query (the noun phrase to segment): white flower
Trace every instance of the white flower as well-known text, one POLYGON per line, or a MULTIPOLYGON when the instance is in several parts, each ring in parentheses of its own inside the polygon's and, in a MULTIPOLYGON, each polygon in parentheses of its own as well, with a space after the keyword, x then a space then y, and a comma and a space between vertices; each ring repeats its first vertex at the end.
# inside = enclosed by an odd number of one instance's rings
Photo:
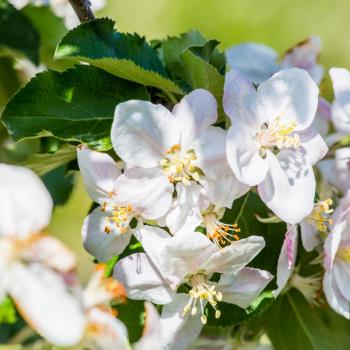
POLYGON ((324 264, 325 272, 323 280, 323 287, 328 303, 335 311, 348 319, 350 318, 350 292, 349 288, 350 282, 350 214, 350 192, 348 191, 346 195, 340 203, 333 216, 334 224, 330 233, 325 241, 324 250, 324 264))
POLYGON ((258 84, 266 80, 279 70, 293 67, 305 69, 318 85, 322 81, 324 70, 322 66, 317 63, 319 58, 321 47, 320 37, 312 36, 307 39, 299 43, 287 51, 280 63, 278 61, 278 53, 270 47, 262 44, 250 43, 246 43, 234 46, 230 48, 226 51, 226 56, 229 67, 239 72, 251 81, 258 84))
MULTIPOLYGON (((277 268, 277 284, 278 288, 273 293, 276 298, 286 286, 289 280, 289 287, 299 288, 304 295, 310 295, 310 293, 307 287, 308 283, 313 281, 312 277, 303 278, 296 273, 294 273, 296 258, 298 247, 298 225, 289 225, 288 229, 285 235, 285 239, 282 246, 277 268)), ((314 207, 311 213, 299 223, 301 234, 302 243, 305 250, 310 252, 316 248, 321 243, 322 239, 326 238, 333 221, 330 215, 334 212, 330 207, 332 201, 328 199, 314 204, 314 207)), ((308 302, 313 302, 312 298, 308 298, 308 302)), ((311 283, 310 286, 313 287, 317 283, 311 283)), ((315 280, 319 280, 318 275, 315 280)), ((312 293, 312 287, 311 290, 311 295, 315 293, 312 293)))
POLYGON ((256 89, 251 83, 234 71, 228 73, 225 80, 224 103, 225 111, 231 119, 232 125, 228 131, 227 144, 227 159, 234 173, 239 181, 250 186, 258 185, 258 189, 260 196, 265 203, 275 214, 288 223, 297 223, 312 212, 316 184, 312 166, 325 155, 328 149, 321 136, 310 128, 317 108, 317 102, 318 88, 305 71, 295 68, 279 71, 256 89))
MULTIPOLYGON (((148 197, 144 197, 144 205, 152 208, 157 201, 166 212, 170 209, 173 200, 172 195, 176 188, 181 192, 179 196, 184 196, 185 201, 197 200, 196 188, 199 183, 203 189, 206 181, 215 181, 227 175, 233 176, 227 163, 225 146, 226 140, 226 133, 223 129, 211 126, 217 119, 217 104, 215 98, 206 90, 198 89, 185 96, 174 108, 172 113, 163 106, 144 101, 133 100, 119 104, 116 109, 111 133, 111 137, 115 151, 127 165, 128 171, 124 174, 129 181, 125 187, 127 192, 137 195, 141 188, 148 188, 151 180, 154 185, 148 197), (155 198, 152 193, 156 191, 160 195, 155 198), (185 185, 189 189, 184 189, 185 185)), ((188 209, 194 208, 195 202, 188 209)), ((180 197, 178 202, 184 202, 180 197)), ((183 205, 179 211, 185 209, 183 205)))
POLYGON ((146 226, 139 231, 139 238, 146 253, 134 254, 119 261, 114 269, 114 276, 123 283, 127 291, 128 297, 132 299, 146 299, 158 304, 165 304, 161 317, 164 349, 184 349, 198 336, 202 326, 206 321, 204 310, 207 303, 215 310, 216 317, 220 317, 219 301, 225 301, 245 308, 251 303, 272 278, 268 272, 243 267, 248 263, 263 249, 265 243, 262 237, 253 236, 233 243, 225 248, 220 249, 203 234, 196 232, 190 232, 172 237, 161 228, 146 226), (181 284, 186 284, 190 290, 188 294, 181 293, 175 294, 181 284), (213 282, 211 278, 215 272, 223 274, 218 282, 213 282))
POLYGON ((72 289, 75 282, 74 270, 76 265, 75 257, 65 246, 56 239, 45 235, 41 232, 48 224, 51 218, 52 200, 41 180, 31 170, 21 167, 0 164, 0 302, 7 294, 13 299, 23 318, 40 334, 51 343, 61 346, 69 346, 78 342, 83 334, 84 322, 80 312, 80 307, 72 293, 72 289))
POLYGON ((84 146, 80 146, 77 151, 79 167, 87 190, 91 198, 101 206, 96 208, 86 217, 82 229, 83 243, 86 250, 100 261, 104 262, 123 251, 130 241, 133 231, 130 227, 130 223, 133 218, 137 219, 142 223, 143 218, 148 219, 156 219, 164 215, 168 209, 164 207, 160 197, 164 195, 163 189, 158 186, 157 181, 145 172, 143 178, 139 179, 133 178, 134 169, 128 169, 122 174, 114 160, 108 154, 89 150, 84 146), (139 183, 147 179, 147 187, 139 183), (152 206, 148 204, 151 202, 152 206))

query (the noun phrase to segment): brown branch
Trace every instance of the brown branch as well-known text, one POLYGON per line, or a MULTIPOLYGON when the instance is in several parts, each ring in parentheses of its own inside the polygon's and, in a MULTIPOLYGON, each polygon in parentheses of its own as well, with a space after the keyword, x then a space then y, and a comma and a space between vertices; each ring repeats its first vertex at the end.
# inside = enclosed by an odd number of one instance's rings
POLYGON ((68 0, 73 8, 81 23, 82 22, 83 22, 95 19, 95 17, 93 13, 90 8, 91 4, 89 0, 68 0))

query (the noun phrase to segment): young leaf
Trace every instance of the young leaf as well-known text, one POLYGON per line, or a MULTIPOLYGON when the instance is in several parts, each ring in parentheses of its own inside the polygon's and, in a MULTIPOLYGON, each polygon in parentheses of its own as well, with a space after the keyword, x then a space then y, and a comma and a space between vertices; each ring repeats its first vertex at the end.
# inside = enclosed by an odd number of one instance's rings
POLYGON ((327 350, 331 349, 342 350, 348 350, 350 342, 350 322, 333 311, 327 306, 323 306, 319 308, 310 306, 299 292, 292 289, 289 293, 279 298, 267 314, 265 325, 275 350, 287 350, 291 349, 296 350, 327 350))
POLYGON ((3 323, 9 324, 13 324, 15 323, 17 319, 17 315, 15 307, 12 301, 12 300, 7 297, 0 302, 0 324, 5 324, 3 323))
POLYGON ((29 58, 36 66, 39 62, 39 45, 40 39, 39 34, 33 25, 27 17, 17 10, 5 0, 0 0, 0 51, 8 52, 17 55, 23 55, 29 58))
POLYGON ((137 35, 119 33, 114 30, 115 22, 107 17, 84 23, 70 31, 66 35, 59 44, 56 50, 55 58, 59 59, 64 58, 69 58, 76 62, 83 61, 100 68, 112 74, 122 78, 148 86, 156 87, 165 91, 182 94, 182 90, 171 80, 167 76, 164 68, 157 54, 156 50, 149 46, 145 39, 137 35))
POLYGON ((88 66, 77 66, 73 69, 70 69, 62 73, 51 71, 38 74, 8 102, 2 115, 2 120, 15 140, 45 136, 53 136, 66 141, 74 141, 86 143, 98 149, 105 150, 111 148, 110 137, 110 130, 115 108, 118 103, 131 99, 149 99, 145 87, 123 80, 94 67, 88 66))

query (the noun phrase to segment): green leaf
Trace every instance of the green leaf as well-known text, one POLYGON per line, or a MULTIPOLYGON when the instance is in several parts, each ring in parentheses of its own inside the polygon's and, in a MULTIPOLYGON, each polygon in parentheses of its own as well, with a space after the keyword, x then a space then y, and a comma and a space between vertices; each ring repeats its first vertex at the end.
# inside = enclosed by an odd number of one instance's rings
POLYGON ((200 57, 196 55, 188 49, 180 55, 182 61, 182 65, 184 70, 184 76, 188 85, 193 89, 202 88, 207 90, 211 92, 215 97, 217 101, 218 105, 219 121, 225 120, 225 115, 223 110, 222 103, 224 84, 224 76, 220 74, 218 70, 213 66, 200 57))
POLYGON ((40 176, 41 176, 60 166, 69 162, 76 158, 76 147, 67 144, 54 153, 33 154, 25 161, 23 165, 31 169, 35 172, 40 176))
POLYGON ((15 140, 47 136, 53 136, 66 141, 73 141, 86 143, 95 148, 105 150, 111 148, 110 135, 110 130, 116 105, 121 102, 131 99, 148 99, 148 95, 144 87, 124 80, 91 66, 76 66, 74 69, 70 69, 62 73, 51 71, 38 74, 8 102, 2 115, 2 120, 9 132, 15 140))
POLYGON ((182 94, 182 90, 172 81, 168 77, 155 49, 149 46, 145 39, 137 35, 119 33, 114 30, 115 22, 107 17, 84 23, 67 33, 58 46, 55 55, 56 59, 69 58, 76 62, 83 61, 100 68, 112 74, 122 78, 148 86, 156 87, 165 91, 182 94))
POLYGON ((11 300, 10 298, 6 297, 0 304, 0 324, 5 324, 3 323, 9 324, 13 324, 15 323, 17 319, 17 315, 15 306, 11 300))
POLYGON ((327 306, 323 306, 319 308, 313 307, 308 304, 303 296, 297 290, 291 290, 289 293, 279 298, 266 315, 266 320, 265 324, 267 328, 269 336, 273 344, 274 350, 327 350, 331 349, 342 350, 349 350, 350 346, 350 321, 337 314, 327 306))
POLYGON ((119 259, 119 257, 117 256, 113 256, 106 264, 105 277, 108 278, 112 277, 113 273, 114 266, 115 266, 119 259))
POLYGON ((56 16, 52 11, 49 6, 40 6, 28 5, 20 11, 30 19, 33 25, 40 35, 40 62, 45 63, 48 68, 62 70, 63 68, 67 68, 73 64, 65 60, 59 62, 54 60, 54 56, 55 50, 61 38, 65 35, 67 31, 62 18, 56 16))
POLYGON ((0 78, 1 76, 0 83, 0 111, 3 107, 12 94, 19 89, 21 84, 16 70, 14 68, 14 59, 10 57, 0 57, 0 78))
POLYGON ((28 57, 36 66, 39 62, 39 45, 40 39, 39 34, 33 25, 27 17, 17 10, 5 0, 0 0, 0 51, 28 57))

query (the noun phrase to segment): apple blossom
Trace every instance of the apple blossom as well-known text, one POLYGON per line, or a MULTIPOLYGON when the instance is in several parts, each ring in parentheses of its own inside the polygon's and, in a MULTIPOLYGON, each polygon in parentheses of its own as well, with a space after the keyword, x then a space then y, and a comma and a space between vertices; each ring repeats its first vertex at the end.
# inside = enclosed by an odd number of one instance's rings
POLYGON ((201 89, 196 89, 186 96, 174 107, 172 113, 163 106, 144 101, 133 100, 121 103, 116 108, 111 134, 112 143, 116 152, 127 165, 128 170, 125 174, 126 179, 129 180, 125 191, 136 194, 142 188, 149 187, 150 180, 156 185, 160 197, 154 198, 150 195, 146 204, 152 208, 155 204, 154 200, 161 203, 165 212, 171 208, 173 201, 172 194, 177 188, 184 199, 179 198, 176 204, 183 207, 175 209, 185 216, 189 215, 183 209, 190 210, 197 205, 194 201, 198 201, 197 185, 202 186, 204 193, 207 188, 206 184, 226 176, 231 176, 230 180, 236 183, 232 186, 234 197, 241 195, 243 190, 235 189, 241 186, 233 176, 227 163, 225 145, 226 131, 218 127, 210 126, 217 121, 217 104, 213 95, 208 91, 201 89), (191 207, 180 204, 192 201, 191 207))
POLYGON ((226 75, 224 95, 224 108, 232 123, 228 132, 227 143, 227 158, 233 172, 239 181, 250 186, 258 185, 259 195, 265 203, 275 214, 288 223, 297 223, 312 212, 316 184, 312 166, 325 155, 328 149, 321 136, 310 128, 317 108, 317 102, 318 88, 305 71, 295 68, 279 71, 256 89, 250 82, 233 70, 226 75))
POLYGON ((231 69, 237 71, 253 82, 259 84, 269 78, 279 70, 293 67, 305 69, 318 85, 321 81, 323 76, 323 67, 317 63, 319 58, 321 47, 321 42, 319 37, 315 36, 311 36, 290 49, 286 53, 280 62, 278 62, 278 55, 276 51, 266 45, 254 43, 246 43, 234 46, 230 48, 226 51, 227 62, 231 69))
POLYGON ((197 337, 202 326, 207 320, 204 310, 207 303, 215 310, 215 316, 220 317, 220 311, 217 305, 221 300, 238 305, 244 308, 250 304, 269 282, 272 277, 268 272, 244 267, 248 263, 264 248, 264 241, 263 237, 254 236, 231 243, 230 245, 220 249, 203 234, 196 232, 190 232, 172 237, 165 231, 156 227, 146 226, 139 230, 139 239, 146 253, 133 254, 119 261, 114 270, 114 275, 126 288, 128 297, 132 299, 146 299, 158 304, 165 304, 161 317, 163 343, 167 344, 164 349, 180 349, 184 348, 197 337), (186 284, 190 289, 189 294, 176 293, 181 284, 186 284), (223 274, 218 282, 212 282, 211 278, 215 272, 223 274))
MULTIPOLYGON (((91 212, 85 219, 82 229, 83 242, 86 250, 100 261, 107 261, 114 256, 119 254, 123 251, 130 241, 133 231, 130 227, 131 220, 135 218, 142 224, 143 219, 156 219, 165 214, 166 209, 159 198, 164 195, 163 188, 157 187, 157 181, 154 181, 151 176, 145 175, 147 182, 147 187, 138 187, 136 183, 140 180, 132 178, 133 169, 128 169, 122 174, 114 160, 107 154, 90 150, 84 146, 80 146, 77 151, 78 157, 78 162, 85 186, 91 198, 100 205, 91 212), (131 188, 138 188, 138 192, 132 192, 131 188), (153 206, 148 205, 149 200, 152 202, 153 206)), ((167 194, 171 199, 171 193, 167 194)))

